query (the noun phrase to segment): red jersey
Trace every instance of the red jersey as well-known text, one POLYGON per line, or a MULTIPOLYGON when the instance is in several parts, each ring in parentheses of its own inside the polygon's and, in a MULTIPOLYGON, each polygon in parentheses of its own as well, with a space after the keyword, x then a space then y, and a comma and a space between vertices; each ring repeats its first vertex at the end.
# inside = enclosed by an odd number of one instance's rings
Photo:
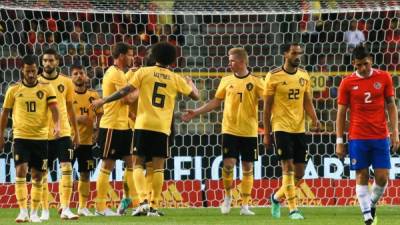
POLYGON ((339 89, 338 104, 343 105, 348 105, 350 110, 350 118, 349 139, 353 140, 356 139, 383 139, 388 137, 388 130, 386 121, 385 106, 385 98, 394 96, 394 90, 391 76, 388 72, 375 69, 372 69, 370 76, 365 78, 360 76, 356 71, 341 82, 339 89))

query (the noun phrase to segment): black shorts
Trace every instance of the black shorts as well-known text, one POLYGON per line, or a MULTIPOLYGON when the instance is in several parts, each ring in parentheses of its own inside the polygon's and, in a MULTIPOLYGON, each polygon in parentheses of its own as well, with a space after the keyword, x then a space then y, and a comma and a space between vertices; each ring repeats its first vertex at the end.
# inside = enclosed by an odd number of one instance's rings
POLYGON ((103 128, 100 128, 99 133, 99 142, 100 148, 102 152, 102 159, 112 159, 114 160, 121 159, 125 156, 133 155, 132 140, 132 129, 123 130, 119 130, 103 128))
POLYGON ((54 164, 56 159, 58 159, 60 163, 63 162, 71 162, 73 159, 73 146, 72 142, 71 137, 67 136, 66 137, 62 137, 58 139, 54 140, 49 140, 48 143, 48 166, 51 170, 57 168, 54 168, 54 164))
POLYGON ((95 163, 92 151, 92 145, 79 145, 79 147, 74 150, 74 161, 78 160, 78 172, 89 172, 93 170, 94 168, 94 163, 95 163))
POLYGON ((223 158, 236 158, 238 161, 240 155, 242 161, 250 162, 257 161, 259 153, 258 148, 258 141, 257 137, 245 137, 237 136, 229 134, 222 134, 222 142, 223 158))
POLYGON ((155 157, 165 158, 169 157, 169 140, 168 135, 160 132, 145 130, 136 129, 134 135, 135 144, 134 151, 137 151, 137 156, 145 157, 146 161, 155 157))
POLYGON ((281 131, 277 131, 273 133, 274 137, 275 147, 276 153, 280 160, 286 160, 293 159, 293 163, 306 163, 307 159, 307 150, 306 137, 304 133, 290 133, 281 131))
POLYGON ((44 171, 47 169, 48 159, 48 140, 39 140, 21 139, 17 138, 19 139, 14 139, 13 146, 13 156, 16 166, 26 162, 30 168, 34 168, 40 171, 44 171))

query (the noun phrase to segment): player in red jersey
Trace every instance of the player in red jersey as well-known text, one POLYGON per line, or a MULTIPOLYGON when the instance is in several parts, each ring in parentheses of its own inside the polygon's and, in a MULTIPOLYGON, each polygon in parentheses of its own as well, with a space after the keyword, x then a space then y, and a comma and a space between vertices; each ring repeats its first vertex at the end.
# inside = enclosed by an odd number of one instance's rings
POLYGON ((339 88, 338 107, 336 125, 337 129, 336 152, 339 157, 343 158, 346 154, 343 141, 343 137, 347 110, 350 111, 349 144, 350 170, 356 170, 356 192, 362 213, 363 213, 365 224, 377 224, 377 218, 375 215, 376 205, 386 189, 389 173, 391 167, 390 156, 390 145, 392 145, 392 150, 397 152, 399 145, 397 109, 394 96, 394 90, 391 75, 387 72, 371 68, 372 63, 372 59, 368 50, 365 46, 360 45, 353 50, 352 61, 356 71, 342 81, 339 88), (371 164, 374 170, 375 180, 370 193, 368 189, 369 167, 371 164), (386 105, 389 117, 392 132, 389 139, 389 133, 386 121, 385 106, 386 105))

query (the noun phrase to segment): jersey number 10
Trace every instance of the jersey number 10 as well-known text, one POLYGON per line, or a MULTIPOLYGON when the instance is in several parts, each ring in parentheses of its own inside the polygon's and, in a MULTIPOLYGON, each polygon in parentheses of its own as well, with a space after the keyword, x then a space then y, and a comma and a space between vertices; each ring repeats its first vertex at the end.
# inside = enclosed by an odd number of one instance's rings
POLYGON ((30 102, 25 102, 26 104, 27 112, 36 112, 36 102, 32 101, 28 101, 30 102))

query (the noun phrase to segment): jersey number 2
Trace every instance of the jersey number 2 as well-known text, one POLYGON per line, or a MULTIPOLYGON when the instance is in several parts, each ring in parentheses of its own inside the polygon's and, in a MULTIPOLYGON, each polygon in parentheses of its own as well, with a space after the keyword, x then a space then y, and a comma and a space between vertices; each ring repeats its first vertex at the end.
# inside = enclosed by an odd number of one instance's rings
POLYGON ((153 90, 152 101, 152 105, 156 107, 163 108, 165 103, 165 98, 166 96, 162 94, 158 93, 160 87, 161 88, 166 88, 167 86, 167 84, 158 82, 155 82, 153 90))
POLYGON ((365 94, 364 103, 371 103, 372 102, 371 97, 371 93, 370 92, 366 92, 365 91, 364 96, 365 94))

